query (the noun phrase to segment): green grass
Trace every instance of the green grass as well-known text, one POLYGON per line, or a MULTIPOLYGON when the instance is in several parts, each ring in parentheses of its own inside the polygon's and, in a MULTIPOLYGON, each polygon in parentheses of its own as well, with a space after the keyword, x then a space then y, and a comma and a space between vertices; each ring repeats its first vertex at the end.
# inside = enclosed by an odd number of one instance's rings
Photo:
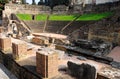
MULTIPOLYGON (((113 12, 103 12, 105 13, 91 14, 85 14, 80 16, 77 20, 78 21, 92 21, 101 20, 101 19, 109 17, 113 15, 113 12)), ((49 20, 54 21, 71 21, 75 19, 75 18, 79 16, 80 15, 50 15, 49 20)), ((22 20, 32 20, 32 15, 28 14, 17 14, 18 17, 22 20)), ((40 15, 36 15, 35 20, 40 21, 45 21, 47 17, 47 15, 43 14, 38 14, 40 15)))
POLYGON ((17 14, 17 16, 18 16, 20 20, 32 20, 32 15, 28 14, 17 14))
POLYGON ((81 16, 76 20, 80 21, 84 21, 95 20, 101 20, 101 19, 109 17, 113 15, 113 12, 103 12, 105 13, 93 14, 85 14, 81 16))
POLYGON ((56 21, 71 21, 76 17, 73 15, 51 15, 49 18, 49 20, 56 21))
POLYGON ((35 20, 40 21, 45 21, 47 19, 47 15, 42 14, 40 15, 36 15, 35 20))

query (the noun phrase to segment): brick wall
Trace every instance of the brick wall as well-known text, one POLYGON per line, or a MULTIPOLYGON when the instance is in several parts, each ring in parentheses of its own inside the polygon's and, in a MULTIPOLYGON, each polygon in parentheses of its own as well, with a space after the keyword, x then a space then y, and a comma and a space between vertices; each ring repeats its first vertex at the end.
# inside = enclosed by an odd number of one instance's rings
POLYGON ((49 40, 43 37, 33 37, 32 42, 33 43, 41 45, 48 45, 49 44, 49 40))
MULTIPOLYGON (((42 51, 38 51, 37 53, 36 51, 36 68, 38 73, 42 75, 42 77, 47 78, 53 77, 53 76, 57 75, 58 69, 58 55, 59 54, 55 53, 48 55, 43 54, 39 53, 42 51)), ((54 52, 53 50, 52 52, 54 52)))
POLYGON ((4 53, 0 51, 0 63, 1 63, 8 69, 19 79, 42 79, 42 77, 40 75, 36 74, 33 72, 29 70, 22 66, 21 67, 18 63, 17 64, 15 60, 13 60, 13 57, 12 59, 11 54, 4 54, 4 53))
POLYGON ((13 56, 15 59, 19 58, 27 54, 27 47, 26 43, 22 42, 18 43, 19 42, 15 43, 16 42, 12 43, 13 56))
POLYGON ((0 27, 0 33, 4 32, 3 31, 3 27, 0 27))

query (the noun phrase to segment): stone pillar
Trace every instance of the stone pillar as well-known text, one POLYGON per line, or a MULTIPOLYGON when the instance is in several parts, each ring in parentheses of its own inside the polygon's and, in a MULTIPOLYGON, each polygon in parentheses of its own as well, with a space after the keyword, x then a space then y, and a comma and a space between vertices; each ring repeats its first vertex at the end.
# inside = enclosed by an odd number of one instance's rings
POLYGON ((0 49, 4 50, 2 51, 7 51, 11 49, 11 38, 5 37, 0 37, 0 49))
POLYGON ((0 27, 0 33, 3 33, 3 27, 0 27))
POLYGON ((57 54, 54 50, 48 49, 44 49, 46 50, 37 51, 36 54, 36 67, 37 71, 41 76, 45 78, 49 78, 54 76, 57 75, 58 69, 58 52, 57 54))
POLYGON ((91 40, 92 38, 92 31, 89 27, 88 36, 88 40, 91 40))
POLYGON ((27 54, 27 47, 26 43, 22 42, 17 42, 19 41, 12 43, 13 58, 16 59, 18 59, 27 54))

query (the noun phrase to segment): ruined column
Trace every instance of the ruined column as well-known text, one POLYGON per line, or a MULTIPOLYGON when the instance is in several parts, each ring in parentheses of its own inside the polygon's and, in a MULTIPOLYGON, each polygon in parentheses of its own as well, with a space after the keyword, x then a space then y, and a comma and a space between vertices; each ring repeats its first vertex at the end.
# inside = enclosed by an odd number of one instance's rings
POLYGON ((3 33, 4 31, 4 27, 0 27, 0 49, 4 51, 10 51, 11 47, 11 38, 6 37, 3 33))
POLYGON ((3 27, 0 27, 0 33, 3 33, 3 27))
POLYGON ((0 37, 0 49, 4 50, 2 51, 7 51, 11 49, 11 38, 5 37, 0 37))
POLYGON ((56 76, 58 71, 58 53, 57 53, 53 50, 46 48, 46 49, 39 51, 36 52, 36 69, 39 74, 43 77, 46 78, 50 78, 56 76))
POLYGON ((88 36, 88 40, 91 40, 92 38, 92 31, 89 27, 88 36))
POLYGON ((12 44, 13 58, 15 59, 18 59, 22 57, 27 54, 27 46, 25 42, 22 42, 18 41, 13 43, 12 44))

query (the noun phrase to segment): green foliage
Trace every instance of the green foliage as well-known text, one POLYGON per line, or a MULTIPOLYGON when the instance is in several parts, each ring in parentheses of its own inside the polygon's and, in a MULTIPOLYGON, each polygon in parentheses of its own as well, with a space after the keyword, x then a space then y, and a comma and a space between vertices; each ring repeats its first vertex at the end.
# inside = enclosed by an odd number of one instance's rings
MULTIPOLYGON (((91 14, 85 14, 80 16, 77 20, 78 21, 94 21, 103 19, 109 17, 113 15, 113 12, 103 12, 105 13, 91 14)), ((75 19, 75 18, 79 16, 80 15, 50 15, 49 20, 54 21, 71 21, 75 19)), ((17 14, 18 17, 22 20, 32 20, 32 15, 28 14, 17 14)), ((36 15, 35 20, 40 21, 45 21, 47 17, 47 15, 43 14, 38 14, 40 15, 36 15)))
POLYGON ((4 8, 5 3, 8 3, 10 1, 8 0, 0 0, 0 10, 1 12, 4 8))
POLYGON ((35 0, 32 0, 32 5, 36 5, 36 4, 35 0))
POLYGON ((26 4, 26 0, 21 0, 22 4, 26 4))
POLYGON ((3 4, 8 3, 10 1, 8 0, 0 0, 0 3, 3 4))

